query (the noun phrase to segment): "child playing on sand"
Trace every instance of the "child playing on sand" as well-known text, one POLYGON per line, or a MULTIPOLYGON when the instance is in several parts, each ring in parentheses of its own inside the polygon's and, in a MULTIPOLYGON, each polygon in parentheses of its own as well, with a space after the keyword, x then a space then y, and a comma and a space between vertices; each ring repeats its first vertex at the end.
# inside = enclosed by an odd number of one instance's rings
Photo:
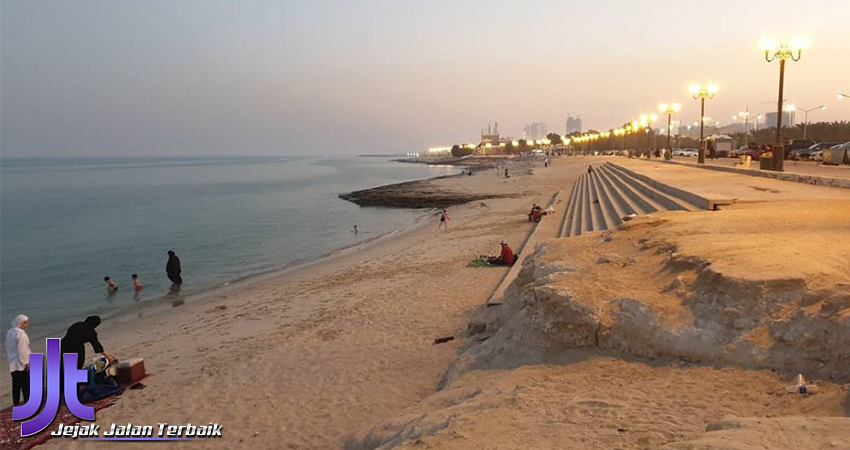
POLYGON ((440 223, 438 227, 438 229, 442 229, 445 224, 445 226, 446 230, 448 228, 448 224, 447 223, 450 219, 447 213, 447 210, 444 209, 441 214, 440 219, 440 223))
POLYGON ((118 287, 114 281, 108 276, 104 276, 104 281, 107 286, 108 292, 113 294, 116 290, 117 292, 118 287))
POLYGON ((133 283, 133 284, 135 291, 140 291, 143 287, 143 286, 137 274, 132 274, 131 276, 133 283))

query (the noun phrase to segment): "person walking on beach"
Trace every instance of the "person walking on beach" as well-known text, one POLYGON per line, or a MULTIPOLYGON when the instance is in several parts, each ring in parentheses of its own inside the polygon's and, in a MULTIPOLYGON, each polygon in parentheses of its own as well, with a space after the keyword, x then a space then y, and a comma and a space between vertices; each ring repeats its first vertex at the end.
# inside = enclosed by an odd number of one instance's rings
POLYGON ((179 258, 176 255, 172 250, 167 251, 168 257, 166 268, 166 272, 169 279, 173 284, 182 285, 183 281, 181 275, 182 270, 179 258))
POLYGON ((23 404, 28 401, 30 392, 30 381, 29 366, 31 350, 29 338, 26 332, 29 323, 27 315, 18 315, 11 322, 12 326, 8 331, 5 338, 6 357, 10 367, 13 405, 15 406, 23 404))
POLYGON ((448 228, 448 222, 450 219, 447 213, 447 210, 444 209, 441 214, 440 219, 440 223, 437 229, 441 229, 445 226, 446 231, 448 228))

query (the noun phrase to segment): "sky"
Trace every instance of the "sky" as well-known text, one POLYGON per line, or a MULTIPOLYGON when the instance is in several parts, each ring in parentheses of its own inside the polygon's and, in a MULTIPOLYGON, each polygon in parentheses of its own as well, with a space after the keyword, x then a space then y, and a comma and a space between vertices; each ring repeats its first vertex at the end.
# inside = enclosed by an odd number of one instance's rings
POLYGON ((706 115, 723 123, 732 122, 732 115, 747 108, 754 114, 776 110, 779 63, 766 63, 758 43, 766 36, 786 41, 802 35, 811 43, 800 61, 787 63, 786 98, 798 107, 810 108, 825 104, 828 109, 810 113, 809 120, 850 120, 850 101, 837 101, 837 92, 850 93, 850 2, 842 0, 772 1, 717 0, 709 2, 655 0, 515 1, 385 1, 157 0, 87 1, 2 0, 0 11, 0 152, 4 156, 105 156, 308 155, 411 152, 454 143, 477 142, 481 128, 498 121, 501 133, 521 138, 525 124, 544 121, 551 131, 563 133, 566 114, 581 115, 585 128, 611 129, 645 112, 655 112, 660 101, 679 101, 684 108, 677 118, 685 124, 698 120, 699 104, 687 94, 690 82, 718 82, 721 91, 706 105, 706 115))

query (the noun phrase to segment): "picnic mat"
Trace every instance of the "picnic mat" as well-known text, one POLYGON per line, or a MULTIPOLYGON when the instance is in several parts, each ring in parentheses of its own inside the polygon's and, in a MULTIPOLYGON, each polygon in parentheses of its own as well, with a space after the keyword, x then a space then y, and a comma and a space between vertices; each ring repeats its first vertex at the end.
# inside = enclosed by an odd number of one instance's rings
POLYGON ((467 267, 492 267, 486 260, 482 259, 479 258, 474 260, 469 263, 468 263, 467 267))
MULTIPOLYGON (((44 443, 52 437, 50 433, 57 430, 60 424, 72 426, 82 421, 68 410, 66 404, 61 400, 56 417, 51 425, 37 435, 25 438, 20 436, 20 421, 16 422, 12 420, 12 405, 0 411, 0 449, 7 450, 27 450, 44 443)), ((95 407, 95 412, 118 403, 120 393, 84 405, 95 407)), ((143 379, 128 385, 121 385, 125 390, 149 378, 153 374, 147 374, 143 379)))
MULTIPOLYGON (((27 450, 44 443, 52 437, 50 433, 57 430, 60 424, 73 425, 81 421, 68 410, 64 402, 60 402, 60 406, 58 411, 56 417, 49 427, 37 435, 24 438, 20 436, 20 422, 16 422, 12 420, 12 408, 11 406, 0 411, 0 448, 7 450, 27 450)), ((85 405, 89 406, 94 406, 96 412, 117 403, 118 399, 114 397, 108 397, 85 405)))

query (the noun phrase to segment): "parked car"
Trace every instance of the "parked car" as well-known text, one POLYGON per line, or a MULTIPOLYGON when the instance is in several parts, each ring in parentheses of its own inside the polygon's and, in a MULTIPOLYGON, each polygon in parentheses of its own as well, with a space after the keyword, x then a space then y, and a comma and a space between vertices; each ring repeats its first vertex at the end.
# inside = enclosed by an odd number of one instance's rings
POLYGON ((796 151, 807 149, 814 145, 818 143, 812 140, 796 139, 792 139, 794 140, 789 140, 787 144, 784 149, 785 153, 785 159, 791 159, 791 152, 796 151))
POLYGON ((788 156, 788 159, 795 160, 810 160, 813 153, 821 150, 828 149, 836 145, 843 144, 840 142, 826 142, 822 143, 815 144, 805 149, 791 151, 788 156))
POLYGON ((850 164, 850 142, 848 142, 843 144, 837 145, 827 150, 822 150, 822 158, 823 164, 829 165, 850 164))
POLYGON ((819 162, 823 160, 823 151, 825 150, 819 150, 812 152, 809 156, 809 160, 819 162))
POLYGON ((681 152, 682 156, 689 157, 697 157, 698 155, 698 149, 694 148, 688 148, 690 149, 685 149, 681 152))
POLYGON ((731 150, 729 154, 729 156, 735 158, 739 157, 741 152, 745 151, 749 148, 746 146, 740 146, 739 148, 731 150))
POLYGON ((763 152, 758 148, 752 148, 748 147, 747 149, 741 152, 740 152, 739 156, 750 156, 752 160, 756 161, 759 160, 759 159, 763 152))

